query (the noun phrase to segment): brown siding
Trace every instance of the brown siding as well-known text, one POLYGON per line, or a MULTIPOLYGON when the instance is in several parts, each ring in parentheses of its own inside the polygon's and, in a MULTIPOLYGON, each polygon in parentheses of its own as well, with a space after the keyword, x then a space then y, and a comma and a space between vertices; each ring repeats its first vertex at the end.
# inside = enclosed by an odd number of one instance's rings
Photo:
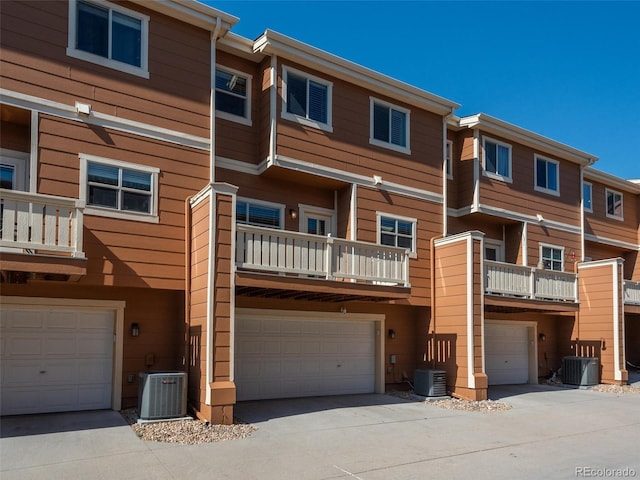
POLYGON ((38 193, 75 198, 79 197, 79 153, 87 154, 144 165, 159 167, 159 224, 155 224, 88 215, 84 217, 84 242, 88 265, 87 276, 81 280, 81 284, 96 284, 142 286, 158 288, 182 289, 184 284, 184 201, 204 186, 208 177, 208 156, 204 152, 84 124, 79 122, 42 115, 40 120, 38 193))
POLYGON ((204 137, 208 137, 210 79, 209 60, 210 40, 207 32, 132 3, 122 5, 150 16, 149 33, 149 80, 67 56, 68 3, 60 1, 2 1, 2 56, 0 66, 3 88, 73 106, 76 100, 90 103, 95 111, 204 137))
POLYGON ((528 248, 528 265, 532 266, 536 266, 540 260, 540 244, 546 244, 559 247, 564 247, 564 271, 571 272, 575 272, 575 264, 581 260, 581 240, 580 235, 557 230, 553 230, 537 224, 530 223, 527 228, 528 248))
MULTIPOLYGON (((320 129, 307 127, 280 117, 280 109, 277 116, 278 122, 277 154, 298 159, 319 165, 366 176, 380 175, 384 180, 438 193, 442 191, 441 171, 442 153, 442 117, 383 98, 380 99, 410 110, 410 140, 411 156, 369 144, 370 102, 370 92, 362 88, 328 76, 324 73, 310 70, 303 66, 287 63, 287 65, 333 82, 333 133, 328 133, 320 129)), ((281 86, 282 65, 278 70, 280 95, 282 95, 281 86)), ((282 109, 280 100, 277 108, 282 109)))
POLYGON ((470 206, 473 202, 475 169, 474 144, 473 132, 469 130, 458 132, 457 136, 457 140, 454 144, 460 152, 460 159, 458 164, 454 166, 454 179, 453 183, 457 184, 456 191, 456 195, 451 206, 455 208, 461 208, 470 206))
POLYGON ((609 239, 630 243, 636 245, 640 243, 638 239, 638 216, 640 212, 638 208, 638 196, 621 190, 615 187, 610 187, 598 182, 588 180, 592 185, 592 204, 593 212, 585 212, 585 233, 609 239), (624 221, 619 220, 612 218, 606 217, 606 191, 607 187, 623 195, 623 211, 624 221))

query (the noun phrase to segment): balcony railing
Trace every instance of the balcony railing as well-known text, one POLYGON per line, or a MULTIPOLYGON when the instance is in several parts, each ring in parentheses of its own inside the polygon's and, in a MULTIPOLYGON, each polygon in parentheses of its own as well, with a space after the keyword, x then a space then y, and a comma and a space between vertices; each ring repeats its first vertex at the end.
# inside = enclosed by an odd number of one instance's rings
POLYGON ((640 282, 625 280, 624 283, 624 303, 634 305, 640 305, 640 282))
POLYGON ((540 300, 565 301, 577 302, 577 275, 572 273, 540 269, 518 265, 492 261, 485 261, 485 293, 540 300))
POLYGON ((0 189, 0 247, 16 249, 30 253, 41 251, 60 253, 67 253, 74 257, 84 258, 82 241, 83 223, 83 202, 75 199, 10 190, 0 189))
POLYGON ((237 269, 283 274, 299 275, 337 281, 348 281, 409 287, 409 262, 408 251, 404 249, 342 239, 260 227, 237 224, 236 259, 237 269))

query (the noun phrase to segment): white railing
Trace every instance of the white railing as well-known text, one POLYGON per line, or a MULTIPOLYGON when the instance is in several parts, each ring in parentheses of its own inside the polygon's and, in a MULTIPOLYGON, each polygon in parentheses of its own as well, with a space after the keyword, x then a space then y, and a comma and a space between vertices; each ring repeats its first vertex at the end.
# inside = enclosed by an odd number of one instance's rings
POLYGON ((640 305, 640 282, 625 280, 624 283, 624 303, 629 304, 640 305))
POLYGON ((33 251, 37 250, 68 253, 75 257, 84 258, 82 239, 83 227, 83 202, 76 199, 31 193, 12 190, 0 189, 0 247, 33 251))
POLYGON ((337 281, 357 281, 378 284, 409 286, 409 264, 408 251, 404 249, 348 240, 261 227, 237 224, 236 263, 238 269, 260 271, 281 274, 291 274, 316 277, 337 281))
POLYGON ((540 269, 518 265, 486 260, 484 264, 485 268, 485 293, 543 300, 577 301, 577 275, 572 273, 540 269))

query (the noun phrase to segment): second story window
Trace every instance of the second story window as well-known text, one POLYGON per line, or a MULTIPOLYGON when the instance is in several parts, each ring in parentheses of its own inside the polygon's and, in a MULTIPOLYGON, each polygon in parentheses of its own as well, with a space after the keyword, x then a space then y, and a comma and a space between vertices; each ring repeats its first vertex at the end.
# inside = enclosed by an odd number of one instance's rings
POLYGON ((535 155, 535 190, 555 195, 559 195, 559 162, 535 155))
POLYGON ((332 113, 331 106, 332 87, 331 83, 293 69, 284 68, 284 88, 282 116, 291 120, 328 131, 332 131, 331 122, 332 113))
POLYGON ((610 189, 606 189, 606 216, 614 219, 623 220, 623 195, 619 192, 610 189))
POLYGON ((382 214, 378 214, 378 240, 381 245, 399 247, 407 249, 411 252, 415 252, 415 247, 416 219, 392 216, 382 214))
POLYGON ((148 17, 103 0, 78 0, 70 2, 69 27, 69 46, 66 54, 88 61, 148 78, 147 54, 148 42, 148 17))
POLYGON ((589 212, 593 212, 592 199, 592 184, 584 181, 583 186, 583 200, 584 210, 589 212))
POLYGON ((486 175, 510 182, 511 180, 511 146, 485 137, 483 141, 484 159, 484 172, 486 175))
POLYGON ((547 245, 540 245, 540 260, 543 265, 545 269, 557 271, 563 271, 563 248, 547 245))
POLYGON ((251 77, 229 69, 219 67, 216 69, 215 92, 216 109, 218 116, 250 125, 250 101, 251 77))
POLYGON ((259 201, 247 199, 238 199, 236 203, 236 221, 239 223, 279 229, 283 228, 283 217, 284 207, 280 205, 259 201))
POLYGON ((393 149, 405 153, 410 153, 409 144, 409 111, 403 108, 392 105, 382 101, 371 98, 370 139, 371 144, 393 149))
POLYGON ((159 172, 157 168, 134 164, 88 155, 80 154, 82 177, 81 196, 86 202, 87 207, 84 213, 104 216, 108 216, 152 222, 157 222, 157 187, 159 172))

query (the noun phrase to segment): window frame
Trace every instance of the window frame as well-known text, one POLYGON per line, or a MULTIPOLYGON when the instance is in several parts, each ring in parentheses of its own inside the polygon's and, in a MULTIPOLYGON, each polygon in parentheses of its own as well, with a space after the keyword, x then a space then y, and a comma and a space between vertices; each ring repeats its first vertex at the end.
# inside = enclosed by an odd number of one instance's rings
POLYGON ((332 109, 333 83, 329 81, 291 67, 283 65, 282 78, 282 97, 281 116, 282 118, 331 133, 333 132, 332 119, 332 109), (305 117, 288 111, 288 80, 289 72, 306 80, 306 94, 305 117), (327 122, 325 123, 309 118, 309 82, 311 81, 323 85, 327 88, 327 122))
POLYGON ((504 262, 504 246, 503 242, 495 239, 486 238, 484 241, 484 250, 485 260, 489 260, 486 257, 486 250, 489 249, 495 250, 496 254, 496 262, 504 262))
POLYGON ((246 197, 236 197, 236 206, 234 210, 234 214, 237 225, 238 224, 268 228, 284 230, 285 226, 285 205, 283 204, 272 202, 246 197), (237 203, 242 202, 247 204, 247 208, 251 205, 256 205, 269 208, 277 209, 279 212, 279 226, 278 228, 268 225, 264 225, 257 223, 239 221, 237 217, 237 203))
MULTIPOLYGON (((68 31, 68 42, 66 53, 68 56, 147 79, 149 78, 148 58, 149 52, 149 23, 150 17, 141 13, 134 11, 104 0, 69 0, 68 31), (83 2, 100 8, 109 10, 109 29, 111 29, 111 22, 112 12, 116 12, 141 21, 140 67, 99 55, 81 50, 76 47, 76 43, 78 31, 77 26, 77 11, 79 2, 83 2)), ((110 37, 108 47, 110 52, 112 47, 112 41, 110 37)))
MULTIPOLYGON (((551 244, 543 243, 539 243, 539 263, 543 264, 545 270, 565 272, 565 257, 564 253, 565 251, 565 247, 551 244), (545 264, 545 260, 543 256, 543 248, 548 248, 552 250, 560 251, 560 270, 550 268, 545 264)), ((558 262, 559 261, 552 258, 548 261, 552 262, 558 262)))
POLYGON ((446 168, 446 176, 448 180, 453 180, 453 141, 449 140, 446 140, 445 154, 446 168))
MULTIPOLYGON (((249 126, 252 126, 251 104, 252 92, 252 80, 253 76, 244 72, 225 66, 216 64, 215 73, 217 78, 218 70, 244 78, 246 82, 245 110, 242 116, 220 110, 218 110, 216 101, 216 108, 215 113, 217 118, 221 118, 249 126)), ((217 87, 215 87, 215 94, 221 93, 219 94, 235 96, 242 98, 238 95, 231 92, 223 91, 219 91, 217 87)))
POLYGON ((556 196, 560 196, 560 162, 556 160, 536 154, 534 154, 534 190, 540 192, 556 196), (545 182, 548 186, 548 165, 554 165, 556 170, 556 176, 557 188, 556 190, 546 187, 542 187, 538 185, 538 161, 541 161, 545 163, 545 182))
POLYGON ((614 190, 610 188, 606 187, 605 190, 605 211, 606 217, 617 220, 622 221, 624 220, 624 195, 622 192, 614 190), (620 196, 620 215, 612 214, 609 213, 609 193, 620 196))
MULTIPOLYGON (((90 215, 151 223, 159 223, 159 214, 158 209, 159 191, 158 187, 160 170, 159 168, 153 167, 81 153, 79 154, 80 164, 80 199, 85 202, 84 215, 90 215), (151 189, 150 194, 150 213, 132 211, 89 204, 88 193, 89 195, 89 183, 88 179, 89 163, 94 163, 112 167, 151 174, 150 185, 151 189)), ((118 192, 122 191, 122 187, 118 185, 118 192)))
POLYGON ((483 136, 482 141, 482 175, 508 183, 513 183, 513 156, 512 145, 487 136, 483 136), (508 164, 509 174, 506 176, 497 172, 488 171, 486 167, 487 147, 487 141, 496 145, 496 170, 498 170, 497 153, 498 147, 502 146, 508 150, 508 164))
MULTIPOLYGON (((409 155, 411 154, 410 141, 411 136, 410 133, 411 128, 410 115, 411 111, 410 110, 374 97, 369 97, 370 101, 370 130, 369 143, 373 145, 409 155), (405 140, 406 146, 398 145, 391 142, 392 141, 387 142, 374 138, 374 107, 377 105, 388 108, 390 111, 394 110, 404 114, 405 122, 405 140)), ((389 132, 389 137, 391 140, 391 132, 389 132)), ((391 127, 389 124, 389 130, 391 127)))
POLYGON ((588 182, 583 182, 583 187, 582 185, 583 191, 582 190, 583 200, 583 207, 585 212, 589 212, 592 213, 593 211, 593 187, 592 183, 588 182), (586 205, 586 201, 585 188, 587 188, 588 186, 589 196, 589 206, 586 205))
MULTIPOLYGON (((392 246, 390 245, 386 245, 381 242, 381 233, 382 235, 381 220, 384 218, 391 219, 395 221, 407 222, 412 224, 411 247, 408 249, 410 258, 417 258, 417 251, 416 247, 417 241, 417 218, 401 216, 378 211, 376 214, 376 241, 378 245, 387 246, 392 246)), ((394 235, 397 239, 398 233, 394 231, 394 235)), ((403 248, 401 247, 397 247, 397 241, 396 242, 395 248, 403 248)))

